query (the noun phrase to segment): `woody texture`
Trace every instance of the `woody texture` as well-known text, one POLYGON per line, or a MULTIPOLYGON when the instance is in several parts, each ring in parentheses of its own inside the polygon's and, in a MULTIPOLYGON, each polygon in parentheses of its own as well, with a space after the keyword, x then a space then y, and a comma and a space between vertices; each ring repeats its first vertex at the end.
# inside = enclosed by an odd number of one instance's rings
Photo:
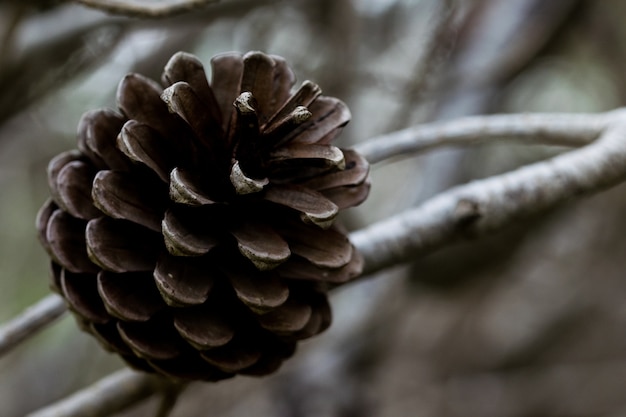
POLYGON ((42 208, 36 221, 41 241, 51 258, 52 289, 63 296, 82 329, 93 335, 105 348, 120 355, 132 367, 177 378, 213 381, 239 374, 264 375, 275 371, 294 351, 298 341, 319 334, 331 324, 331 313, 327 297, 328 290, 359 276, 363 261, 335 220, 340 211, 363 202, 369 192, 368 163, 356 152, 335 147, 331 143, 351 117, 348 108, 338 99, 321 95, 320 87, 307 80, 294 90, 295 76, 283 58, 258 52, 224 54, 212 58, 210 83, 200 60, 180 51, 167 62, 160 84, 137 74, 128 74, 117 89, 117 110, 101 109, 84 114, 78 126, 77 149, 60 154, 49 163, 48 174, 52 197, 42 208))

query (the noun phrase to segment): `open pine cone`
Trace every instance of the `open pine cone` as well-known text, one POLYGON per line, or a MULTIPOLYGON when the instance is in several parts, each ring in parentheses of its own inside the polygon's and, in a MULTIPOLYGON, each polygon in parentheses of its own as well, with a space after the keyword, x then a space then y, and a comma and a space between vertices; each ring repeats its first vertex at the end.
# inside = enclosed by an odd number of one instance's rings
POLYGON ((87 112, 78 127, 78 149, 60 154, 50 162, 48 170, 52 199, 41 208, 37 221, 41 241, 52 258, 52 287, 64 297, 83 328, 135 368, 185 379, 219 380, 238 373, 256 375, 271 373, 294 352, 297 341, 317 334, 329 326, 331 317, 326 291, 359 275, 363 260, 333 221, 340 210, 362 203, 369 191, 368 163, 354 151, 342 150, 330 144, 350 118, 349 110, 340 100, 320 95, 319 86, 307 81, 295 92, 290 92, 296 78, 282 58, 253 51, 245 55, 230 53, 213 57, 210 85, 199 59, 186 53, 176 53, 166 65, 162 79, 166 88, 138 74, 128 74, 119 85, 117 99, 120 112, 104 109, 87 112))

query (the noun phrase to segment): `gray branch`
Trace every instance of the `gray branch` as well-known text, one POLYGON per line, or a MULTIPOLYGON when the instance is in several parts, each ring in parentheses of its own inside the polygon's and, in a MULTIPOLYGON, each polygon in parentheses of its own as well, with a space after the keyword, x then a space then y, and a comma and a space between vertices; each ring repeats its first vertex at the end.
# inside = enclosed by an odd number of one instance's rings
POLYGON ((109 13, 135 17, 159 18, 166 17, 181 13, 213 3, 219 2, 219 0, 118 0, 73 0, 85 6, 101 10, 109 13))
MULTIPOLYGON (((509 225, 518 218, 543 211, 573 197, 600 191, 626 179, 626 110, 594 115, 520 115, 476 117, 412 128, 365 143, 358 148, 374 163, 396 155, 444 145, 468 143, 499 138, 523 139, 535 143, 550 143, 582 147, 557 156, 549 160, 524 167, 512 172, 456 187, 440 194, 416 208, 379 222, 351 234, 350 238, 365 258, 365 274, 369 274, 428 253, 462 239, 484 235, 509 225)), ((165 386, 155 378, 125 370, 118 372, 87 388, 36 413, 30 417, 49 417, 105 416, 140 401, 165 386)))
MULTIPOLYGON (((554 118, 555 126, 549 126, 552 115, 528 119, 543 122, 530 126, 543 134, 550 133, 546 138, 588 141, 595 136, 592 126, 606 126, 598 140, 582 148, 574 150, 545 161, 526 166, 511 172, 455 187, 434 197, 423 204, 406 212, 378 222, 351 234, 350 238, 365 259, 365 275, 423 255, 462 239, 478 237, 512 224, 516 219, 543 211, 573 197, 600 191, 626 179, 626 110, 620 110, 600 116, 582 116, 580 120, 586 120, 588 125, 577 122, 577 117, 561 116, 554 118), (566 132, 566 118, 570 118, 571 135, 559 137, 558 131, 566 132)), ((492 129, 491 120, 499 127, 506 117, 482 118, 483 127, 488 131, 499 131, 499 135, 506 135, 504 129, 492 129)), ((521 123, 517 128, 509 132, 518 136, 527 137, 521 123)), ((508 121, 513 121, 516 116, 510 116, 508 121)), ((472 140, 467 134, 465 139, 472 140)), ((462 135, 450 135, 456 138, 462 135)), ((475 133, 482 131, 476 128, 475 133)), ((465 119, 472 121, 480 119, 465 119)))
POLYGON ((122 369, 102 379, 93 385, 84 389, 61 401, 28 415, 27 417, 104 417, 128 408, 149 397, 159 390, 164 389, 164 380, 148 374, 136 372, 129 369, 122 369))
POLYGON ((596 114, 517 114, 467 117, 453 120, 419 125, 372 138, 355 146, 355 149, 371 163, 375 163, 397 156, 405 156, 443 146, 472 145, 478 143, 503 139, 523 141, 533 144, 542 144, 578 147, 586 144, 595 139, 606 126, 608 122, 616 117, 614 112, 596 114))
POLYGON ((62 298, 54 294, 45 297, 35 304, 31 306, 24 312, 20 315, 14 318, 0 327, 0 356, 8 351, 53 322, 66 311, 66 307, 62 298))

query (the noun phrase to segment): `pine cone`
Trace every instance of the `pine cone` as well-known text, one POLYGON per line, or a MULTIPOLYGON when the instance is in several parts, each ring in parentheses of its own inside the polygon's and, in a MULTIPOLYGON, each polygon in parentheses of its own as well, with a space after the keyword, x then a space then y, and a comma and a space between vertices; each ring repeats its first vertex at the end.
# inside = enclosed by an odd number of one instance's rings
POLYGON ((137 369, 188 379, 218 380, 237 374, 264 375, 274 371, 294 352, 297 341, 318 334, 330 325, 331 315, 326 291, 359 275, 363 261, 334 220, 340 210, 362 203, 369 191, 368 163, 354 151, 342 150, 330 144, 350 118, 349 110, 340 100, 320 95, 319 86, 307 81, 292 94, 295 76, 282 58, 253 51, 243 56, 231 53, 213 57, 210 85, 199 59, 186 53, 176 53, 166 65, 162 79, 166 88, 138 74, 127 74, 117 89, 118 112, 102 108, 83 115, 78 128, 78 149, 60 154, 49 163, 48 172, 52 199, 41 208, 37 221, 40 239, 52 259, 52 288, 64 297, 82 328, 137 369))

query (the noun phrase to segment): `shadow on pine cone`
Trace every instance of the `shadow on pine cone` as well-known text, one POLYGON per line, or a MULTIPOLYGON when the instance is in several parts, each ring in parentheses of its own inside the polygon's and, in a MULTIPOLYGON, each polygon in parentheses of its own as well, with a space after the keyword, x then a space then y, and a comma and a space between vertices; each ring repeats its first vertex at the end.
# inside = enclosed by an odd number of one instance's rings
POLYGON ((295 76, 282 58, 253 51, 245 55, 230 53, 212 58, 212 80, 209 85, 202 64, 192 55, 177 52, 166 65, 162 79, 166 88, 138 74, 128 74, 119 85, 117 99, 120 113, 106 109, 87 112, 78 127, 78 149, 60 154, 49 163, 48 174, 53 197, 39 212, 37 223, 41 241, 52 258, 53 286, 65 299, 83 328, 137 369, 188 379, 217 380, 239 374, 260 375, 271 373, 294 352, 297 341, 318 334, 330 325, 331 315, 326 290, 355 278, 361 271, 362 259, 333 221, 340 210, 362 203, 369 191, 368 163, 354 151, 338 149, 330 144, 350 118, 349 109, 338 99, 322 96, 318 86, 308 81, 292 94, 295 76))

